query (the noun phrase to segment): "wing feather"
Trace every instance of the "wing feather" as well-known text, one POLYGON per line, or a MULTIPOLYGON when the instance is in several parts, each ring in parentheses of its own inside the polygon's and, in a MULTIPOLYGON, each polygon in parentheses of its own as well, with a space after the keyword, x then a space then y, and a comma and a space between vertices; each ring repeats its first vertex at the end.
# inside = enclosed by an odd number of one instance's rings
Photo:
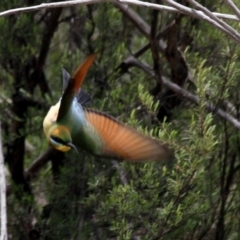
POLYGON ((130 161, 137 161, 160 160, 164 160, 168 159, 172 156, 172 152, 166 145, 139 132, 132 128, 121 123, 112 117, 99 111, 88 109, 84 109, 85 115, 86 118, 93 127, 97 133, 102 139, 104 148, 101 155, 123 159, 130 161))
MULTIPOLYGON (((61 120, 65 116, 69 109, 75 96, 76 96, 81 86, 88 71, 88 70, 94 61, 96 57, 96 54, 93 54, 84 60, 84 61, 77 69, 73 75, 69 80, 62 96, 59 112, 57 119, 57 121, 61 120)), ((68 78, 68 76, 65 72, 65 77, 68 78)), ((66 83, 63 83, 63 84, 65 88, 66 83)))

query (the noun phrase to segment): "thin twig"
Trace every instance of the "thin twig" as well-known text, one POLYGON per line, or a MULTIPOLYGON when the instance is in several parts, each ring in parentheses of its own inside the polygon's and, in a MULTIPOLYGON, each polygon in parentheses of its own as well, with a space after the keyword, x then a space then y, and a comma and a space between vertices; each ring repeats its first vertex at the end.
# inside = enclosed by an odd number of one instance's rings
MULTIPOLYGON (((198 11, 194 9, 184 6, 172 0, 162 0, 166 3, 170 5, 173 9, 163 5, 150 3, 137 0, 74 0, 76 1, 71 1, 51 3, 42 3, 42 4, 30 7, 12 9, 0 13, 0 17, 9 15, 19 13, 34 11, 49 8, 69 7, 71 6, 89 4, 108 2, 114 3, 118 5, 124 4, 130 4, 134 5, 147 7, 152 9, 161 10, 172 10, 175 8, 176 12, 183 13, 202 20, 206 21, 215 27, 219 29, 235 40, 240 42, 240 35, 229 25, 224 22, 219 20, 218 17, 222 17, 219 14, 213 13, 208 10, 206 10, 203 6, 192 0, 189 2, 199 5, 203 11, 198 11)), ((239 21, 238 17, 234 16, 238 22, 239 21)))
POLYGON ((120 3, 121 2, 116 1, 115 4, 121 11, 124 15, 125 15, 131 20, 141 33, 145 35, 148 38, 150 38, 150 26, 130 7, 128 5, 120 3))
POLYGON ((214 15, 213 13, 203 6, 195 1, 196 0, 186 0, 190 3, 195 7, 199 9, 203 12, 210 18, 217 22, 220 25, 224 27, 227 31, 235 36, 236 36, 236 38, 240 39, 240 34, 238 32, 225 22, 214 15))
POLYGON ((229 29, 229 28, 224 27, 224 26, 215 20, 208 16, 202 11, 198 11, 194 9, 186 7, 172 0, 162 0, 166 3, 176 8, 181 12, 184 14, 190 15, 191 16, 205 21, 209 23, 215 27, 219 29, 235 40, 239 42, 240 42, 240 37, 237 35, 239 34, 233 34, 229 29))
POLYGON ((1 231, 0 240, 7 240, 7 214, 6 197, 6 188, 5 173, 5 169, 3 157, 2 141, 1 130, 1 125, 0 128, 0 191, 1 209, 1 231))
POLYGON ((225 1, 228 6, 229 4, 230 9, 231 8, 238 18, 240 21, 240 11, 236 5, 230 0, 223 0, 225 1))
MULTIPOLYGON (((166 77, 162 76, 162 84, 170 89, 182 97, 183 97, 195 104, 198 105, 200 101, 199 97, 191 93, 174 83, 168 80, 166 77)), ((219 108, 217 110, 215 105, 211 103, 207 103, 206 102, 205 107, 207 111, 214 113, 230 123, 234 127, 239 130, 240 130, 240 121, 238 121, 235 117, 219 108)), ((143 70, 150 75, 155 77, 153 72, 150 67, 145 63, 143 63, 133 57, 128 59, 128 64, 131 66, 135 66, 143 70)))
MULTIPOLYGON (((115 3, 115 4, 122 13, 136 26, 139 31, 143 34, 150 40, 151 38, 150 34, 151 30, 151 29, 147 22, 141 17, 130 7, 126 4, 115 3)), ((159 40, 159 50, 163 53, 164 53, 166 46, 165 42, 163 40, 159 40)), ((168 27, 167 28, 163 30, 163 32, 158 35, 157 38, 159 39, 162 34, 163 36, 163 34, 168 27)), ((149 45, 150 47, 150 42, 149 45)), ((137 58, 137 55, 136 56, 137 58)))
MULTIPOLYGON (((167 11, 175 13, 181 13, 181 11, 180 11, 174 7, 167 6, 163 5, 150 3, 148 2, 144 2, 136 0, 84 0, 76 0, 74 1, 68 1, 49 3, 42 3, 42 4, 29 7, 25 7, 12 9, 4 11, 0 13, 0 17, 6 16, 14 14, 24 13, 34 11, 50 8, 67 7, 71 7, 71 6, 88 4, 101 3, 106 2, 131 4, 134 5, 146 7, 153 9, 167 11)), ((235 21, 239 21, 238 17, 234 15, 221 13, 213 12, 214 15, 222 19, 226 19, 235 21)), ((191 8, 185 7, 186 9, 191 10, 191 8)), ((201 13, 203 13, 200 11, 195 11, 201 13)))
POLYGON ((158 52, 159 47, 158 47, 159 45, 157 37, 158 21, 158 19, 159 11, 155 10, 153 10, 152 15, 151 27, 150 36, 150 43, 152 56, 153 62, 153 70, 154 70, 157 81, 157 84, 159 92, 161 91, 161 72, 160 65, 159 50, 158 52))
POLYGON ((25 172, 25 178, 29 181, 31 181, 37 174, 51 159, 54 155, 58 153, 58 151, 52 147, 49 147, 42 155, 37 158, 25 172))

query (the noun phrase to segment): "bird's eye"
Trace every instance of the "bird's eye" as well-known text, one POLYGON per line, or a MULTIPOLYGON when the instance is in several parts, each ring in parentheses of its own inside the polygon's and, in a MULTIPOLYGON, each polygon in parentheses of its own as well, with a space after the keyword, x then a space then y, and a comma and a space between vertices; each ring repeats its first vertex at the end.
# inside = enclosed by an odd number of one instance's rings
POLYGON ((50 136, 51 140, 52 140, 57 143, 64 145, 66 145, 66 142, 61 139, 61 138, 54 136, 50 136))

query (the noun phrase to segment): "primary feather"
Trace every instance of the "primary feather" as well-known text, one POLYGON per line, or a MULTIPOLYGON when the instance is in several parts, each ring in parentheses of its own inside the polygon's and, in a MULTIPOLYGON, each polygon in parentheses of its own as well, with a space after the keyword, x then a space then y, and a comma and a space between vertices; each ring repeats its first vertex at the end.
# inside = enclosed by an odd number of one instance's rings
POLYGON ((71 107, 73 100, 77 94, 81 86, 86 75, 88 70, 94 61, 96 57, 96 55, 94 54, 92 55, 91 55, 81 64, 75 72, 73 76, 68 82, 66 89, 65 89, 62 97, 59 111, 57 119, 58 120, 62 119, 67 113, 71 107))

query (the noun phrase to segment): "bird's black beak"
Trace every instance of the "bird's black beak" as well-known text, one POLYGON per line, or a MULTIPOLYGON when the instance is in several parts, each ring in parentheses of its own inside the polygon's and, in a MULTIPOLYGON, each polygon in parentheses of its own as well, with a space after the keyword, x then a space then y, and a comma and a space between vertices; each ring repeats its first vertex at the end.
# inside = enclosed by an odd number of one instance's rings
POLYGON ((78 154, 78 151, 76 147, 73 143, 69 142, 66 144, 66 145, 70 147, 76 151, 78 154))

